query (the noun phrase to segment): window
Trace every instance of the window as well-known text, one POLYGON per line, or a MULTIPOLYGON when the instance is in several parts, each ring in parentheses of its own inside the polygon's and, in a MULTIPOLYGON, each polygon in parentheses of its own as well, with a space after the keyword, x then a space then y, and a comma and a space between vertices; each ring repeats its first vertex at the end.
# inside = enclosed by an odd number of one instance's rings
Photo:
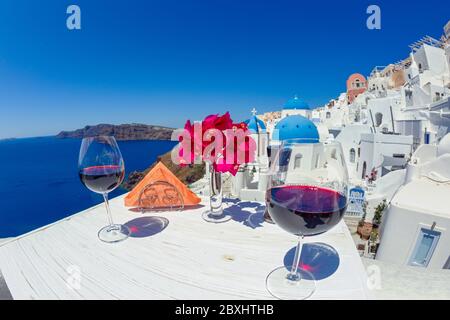
POLYGON ((356 153, 354 148, 351 148, 350 151, 350 161, 351 163, 355 163, 356 153))
POLYGON ((301 167, 301 163, 302 155, 300 154, 298 154, 295 156, 294 169, 300 168, 301 167))
POLYGON ((375 114, 375 123, 378 128, 382 123, 383 119, 383 114, 378 112, 378 113, 375 114))
POLYGON ((289 149, 285 149, 281 151, 279 157, 279 169, 282 173, 283 172, 287 171, 291 154, 291 150, 289 149))
POLYGON ((408 264, 412 266, 427 267, 430 260, 432 256, 439 239, 441 233, 433 230, 422 228, 419 233, 416 243, 415 247, 411 256, 408 264))
POLYGON ((332 149, 331 154, 331 158, 337 160, 337 158, 336 154, 336 152, 337 154, 336 149, 332 149))
POLYGON ((393 155, 394 158, 405 158, 405 154, 401 154, 395 153, 393 155))
POLYGON ((366 162, 363 163, 362 176, 361 175, 362 179, 365 179, 366 175, 367 166, 366 162))
POLYGON ((331 117, 331 113, 330 112, 326 112, 326 119, 330 119, 331 117))
POLYGON ((424 135, 424 144, 430 144, 430 134, 429 132, 425 132, 424 135))
POLYGON ((278 147, 276 146, 267 146, 267 155, 269 159, 269 167, 273 166, 272 165, 272 163, 277 153, 278 149, 278 147))

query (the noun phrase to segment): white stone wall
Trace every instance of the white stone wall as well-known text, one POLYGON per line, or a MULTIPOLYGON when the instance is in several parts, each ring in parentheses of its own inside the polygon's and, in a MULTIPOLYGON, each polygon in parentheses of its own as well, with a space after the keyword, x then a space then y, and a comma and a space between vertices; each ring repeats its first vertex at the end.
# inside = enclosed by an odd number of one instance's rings
POLYGON ((361 178, 357 174, 357 165, 359 160, 358 151, 359 147, 360 149, 361 135, 363 133, 372 133, 369 125, 363 125, 355 124, 344 127, 336 138, 337 141, 340 142, 342 147, 350 178, 361 178), (355 149, 355 162, 350 161, 350 153, 351 149, 355 149))
POLYGON ((311 110, 295 109, 283 109, 281 113, 281 118, 286 118, 284 117, 295 115, 300 115, 309 119, 311 119, 312 112, 311 110))
MULTIPOLYGON (((430 229, 434 222, 437 224, 436 231, 442 232, 440 238, 428 265, 428 268, 435 269, 442 269, 445 263, 450 256, 450 218, 439 217, 423 212, 419 212, 411 208, 399 207, 395 205, 395 196, 393 203, 385 214, 381 236, 381 242, 375 259, 402 265, 407 265, 415 247, 419 234, 420 228, 430 229)), ((450 208, 449 199, 441 199, 449 203, 450 208)), ((428 192, 424 189, 423 192, 428 192)))
POLYGON ((373 168, 378 169, 378 177, 382 176, 379 166, 383 160, 383 156, 387 156, 391 157, 395 154, 404 154, 407 159, 412 151, 413 136, 377 134, 367 134, 363 133, 361 136, 361 154, 358 165, 357 175, 362 178, 364 163, 366 161, 366 175, 370 175, 373 168))

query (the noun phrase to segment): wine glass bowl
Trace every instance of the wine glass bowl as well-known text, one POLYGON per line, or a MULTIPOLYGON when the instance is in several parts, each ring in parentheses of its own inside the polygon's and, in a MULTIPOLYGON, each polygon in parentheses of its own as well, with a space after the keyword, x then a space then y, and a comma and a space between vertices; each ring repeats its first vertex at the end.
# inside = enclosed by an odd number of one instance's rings
POLYGON ((124 178, 124 168, 120 166, 114 165, 103 165, 99 166, 93 166, 80 169, 79 173, 80 179, 85 186, 90 190, 94 192, 102 194, 111 192, 119 186, 122 182, 124 178))
POLYGON ((116 189, 123 181, 125 174, 125 168, 123 159, 117 143, 114 137, 110 136, 96 136, 94 137, 87 137, 83 139, 81 144, 78 164, 80 180, 89 190, 103 195, 107 212, 109 225, 101 229, 98 234, 99 239, 105 242, 112 243, 124 240, 129 236, 130 231, 126 226, 118 224, 114 224, 109 206, 108 193, 116 189))
POLYGON ((302 299, 311 296, 315 289, 315 283, 314 278, 307 270, 303 270, 299 265, 301 254, 301 239, 306 236, 313 236, 326 232, 340 222, 347 208, 348 175, 345 162, 340 144, 335 141, 321 142, 309 139, 294 139, 283 141, 271 166, 271 177, 266 196, 266 204, 272 220, 281 228, 299 238, 293 266, 288 273, 284 267, 278 268, 271 272, 266 280, 267 289, 274 296, 281 299, 302 299))
POLYGON ((306 185, 287 185, 271 188, 269 198, 269 211, 272 218, 276 224, 289 233, 299 236, 313 236, 327 231, 337 224, 341 219, 346 207, 346 197, 339 193, 331 189, 321 187, 306 185))

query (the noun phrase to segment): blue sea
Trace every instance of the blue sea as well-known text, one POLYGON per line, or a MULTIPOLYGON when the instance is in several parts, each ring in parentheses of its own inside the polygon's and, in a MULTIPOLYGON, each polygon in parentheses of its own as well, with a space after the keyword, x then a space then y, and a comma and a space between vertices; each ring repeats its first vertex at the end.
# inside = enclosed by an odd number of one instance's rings
MULTIPOLYGON (((81 139, 60 139, 53 137, 43 137, 0 141, 0 238, 16 236, 56 221, 102 202, 101 196, 87 190, 80 182, 77 168, 78 156, 81 139)), ((146 169, 156 160, 158 156, 171 150, 177 142, 169 141, 118 141, 123 156, 127 175, 133 171, 146 169)), ((127 191, 118 189, 110 194, 111 198, 122 194, 127 191)))

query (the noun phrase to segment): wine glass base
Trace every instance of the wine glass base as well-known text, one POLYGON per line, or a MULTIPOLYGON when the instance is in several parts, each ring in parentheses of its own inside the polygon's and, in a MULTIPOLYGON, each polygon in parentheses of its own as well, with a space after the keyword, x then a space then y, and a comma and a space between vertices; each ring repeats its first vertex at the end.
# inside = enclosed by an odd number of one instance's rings
POLYGON ((288 279, 289 271, 283 266, 273 270, 266 278, 266 287, 271 295, 278 299, 285 300, 301 300, 309 298, 316 291, 316 284, 313 275, 307 271, 299 268, 297 271, 297 275, 290 280, 288 279))
POLYGON ((232 217, 230 215, 226 215, 223 211, 221 215, 217 215, 217 213, 212 213, 211 211, 207 211, 202 214, 203 219, 208 222, 213 223, 223 223, 228 221, 231 220, 232 217))
POLYGON ((118 224, 112 224, 114 225, 109 225, 101 229, 98 233, 98 238, 102 241, 108 243, 114 243, 122 241, 128 238, 131 232, 128 227, 118 224))

